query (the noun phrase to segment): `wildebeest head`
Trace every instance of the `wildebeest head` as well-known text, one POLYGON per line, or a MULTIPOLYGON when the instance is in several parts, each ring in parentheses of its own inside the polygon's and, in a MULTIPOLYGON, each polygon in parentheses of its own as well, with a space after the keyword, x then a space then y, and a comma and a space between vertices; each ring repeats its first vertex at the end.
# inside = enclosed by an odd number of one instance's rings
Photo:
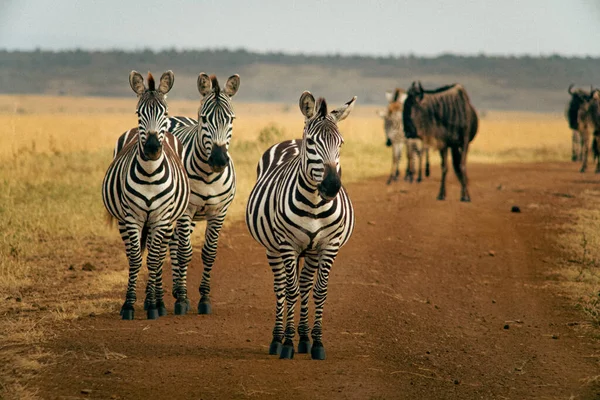
POLYGON ((326 201, 331 201, 336 197, 341 187, 340 149, 344 141, 338 128, 337 124, 348 116, 354 107, 356 96, 339 108, 328 113, 326 100, 320 97, 316 102, 311 92, 305 91, 299 99, 300 110, 305 117, 305 123, 301 153, 301 159, 303 174, 310 184, 316 187, 321 198, 326 201))
POLYGON ((130 85, 132 89, 138 96, 138 103, 136 109, 136 113, 138 116, 138 126, 139 144, 144 158, 150 160, 156 160, 162 155, 162 145, 169 125, 166 95, 172 88, 174 81, 174 76, 173 72, 169 70, 161 75, 158 88, 155 87, 155 82, 152 74, 148 73, 148 88, 144 84, 144 80, 141 74, 136 71, 131 71, 129 78, 130 85))
POLYGON ((571 84, 568 89, 568 92, 571 96, 571 100, 567 111, 567 115, 569 123, 570 128, 574 130, 578 130, 578 116, 581 109, 587 106, 590 101, 595 90, 591 87, 589 92, 585 90, 580 88, 573 90, 574 84, 571 84))
POLYGON ((201 144, 208 156, 208 164, 212 171, 216 173, 222 172, 229 164, 229 160, 228 150, 232 136, 233 122, 235 115, 231 99, 238 91, 240 84, 240 79, 238 74, 229 77, 223 89, 220 88, 219 83, 215 75, 209 76, 204 73, 198 75, 197 83, 198 91, 202 97, 198 113, 198 120, 200 127, 200 136, 201 144))

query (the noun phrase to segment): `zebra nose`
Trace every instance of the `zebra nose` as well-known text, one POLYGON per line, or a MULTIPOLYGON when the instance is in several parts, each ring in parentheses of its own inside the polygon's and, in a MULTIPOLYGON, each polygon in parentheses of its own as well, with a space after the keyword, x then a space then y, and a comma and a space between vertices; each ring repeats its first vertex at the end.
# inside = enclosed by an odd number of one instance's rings
POLYGON ((208 164, 214 172, 218 173, 223 171, 229 162, 229 158, 225 144, 221 146, 215 145, 212 149, 211 154, 208 159, 208 164))
POLYGON ((329 201, 336 197, 342 185, 341 182, 341 177, 338 173, 336 167, 329 164, 325 166, 325 175, 323 181, 318 185, 318 189, 319 193, 324 200, 329 201))
POLYGON ((156 160, 160 156, 160 152, 162 148, 161 144, 156 133, 149 133, 148 139, 144 145, 144 154, 152 160, 156 160))
POLYGON ((392 145, 392 142, 390 138, 387 138, 386 142, 386 146, 389 147, 392 145))

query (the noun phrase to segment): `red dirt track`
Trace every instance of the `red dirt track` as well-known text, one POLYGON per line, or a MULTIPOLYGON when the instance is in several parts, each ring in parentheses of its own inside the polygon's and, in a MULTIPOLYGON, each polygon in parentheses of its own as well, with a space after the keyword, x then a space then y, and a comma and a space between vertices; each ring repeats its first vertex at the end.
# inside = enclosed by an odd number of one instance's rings
MULTIPOLYGON (((141 286, 134 321, 120 321, 118 313, 81 319, 64 326, 46 348, 60 356, 56 364, 45 369, 37 382, 42 398, 155 399, 600 399, 600 384, 588 381, 599 375, 600 346, 584 322, 585 318, 561 293, 549 270, 568 255, 561 254, 556 244, 557 225, 568 221, 562 211, 580 205, 579 193, 584 189, 598 188, 599 178, 591 173, 578 174, 576 164, 469 165, 472 203, 461 203, 459 184, 449 172, 446 201, 436 201, 440 171, 434 166, 433 176, 419 185, 400 182, 386 187, 384 177, 347 186, 356 211, 357 226, 350 242, 341 251, 332 269, 323 324, 327 361, 310 361, 310 355, 297 355, 290 361, 267 355, 274 319, 275 299, 272 288, 272 276, 262 247, 252 240, 243 223, 229 224, 222 235, 212 281, 213 315, 174 317, 172 299, 168 298, 169 315, 153 322, 143 319, 141 286), (520 206, 522 213, 510 213, 512 205, 520 206)), ((196 243, 188 282, 194 305, 198 300, 197 288, 201 277, 200 243, 196 243)), ((170 294, 170 272, 167 264, 165 281, 170 294)), ((122 291, 114 295, 123 298, 126 285, 124 280, 122 291)))

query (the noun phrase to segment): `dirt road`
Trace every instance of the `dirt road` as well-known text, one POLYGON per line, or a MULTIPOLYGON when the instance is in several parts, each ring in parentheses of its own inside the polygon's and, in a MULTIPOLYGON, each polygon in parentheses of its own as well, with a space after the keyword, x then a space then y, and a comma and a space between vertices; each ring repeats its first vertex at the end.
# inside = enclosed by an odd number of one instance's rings
MULTIPOLYGON (((57 339, 47 345, 50 351, 61 354, 56 365, 46 368, 38 382, 43 398, 162 399, 333 399, 600 399, 600 384, 588 382, 599 375, 600 346, 591 333, 582 329, 583 316, 558 292, 549 269, 565 256, 556 245, 557 226, 566 221, 562 211, 579 205, 578 193, 599 183, 594 174, 580 175, 573 164, 538 164, 512 166, 470 165, 472 204, 459 203, 459 186, 450 173, 447 201, 436 201, 440 170, 433 168, 433 177, 420 185, 401 183, 386 187, 384 178, 347 186, 356 209, 357 225, 353 238, 341 252, 333 268, 324 318, 324 338, 328 359, 322 362, 310 360, 310 355, 296 355, 294 360, 280 360, 267 354, 274 315, 272 277, 262 248, 250 238, 243 223, 229 226, 223 234, 213 276, 213 315, 174 317, 169 299, 169 315, 157 321, 145 321, 139 300, 136 321, 120 321, 118 314, 91 317, 71 323, 59 332, 57 339), (510 213, 512 205, 520 206, 522 213, 510 213)), ((200 243, 196 243, 189 282, 194 303, 200 278, 200 243)))

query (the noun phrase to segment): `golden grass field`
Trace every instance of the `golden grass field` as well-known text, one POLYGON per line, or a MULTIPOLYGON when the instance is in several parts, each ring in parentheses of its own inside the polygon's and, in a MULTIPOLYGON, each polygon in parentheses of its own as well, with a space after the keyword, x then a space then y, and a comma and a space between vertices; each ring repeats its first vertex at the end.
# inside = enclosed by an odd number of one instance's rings
MULTIPOLYGON (((0 99, 0 126, 4 127, 5 143, 0 148, 0 313, 0 381, 5 391, 15 397, 36 397, 19 384, 20 378, 41 368, 44 355, 35 346, 52 334, 48 327, 52 323, 93 313, 118 310, 122 299, 106 295, 115 287, 124 288, 126 280, 126 259, 118 232, 105 224, 105 213, 101 198, 101 182, 112 155, 113 145, 119 135, 136 124, 135 107, 136 99, 80 98, 2 95, 0 99), (74 267, 79 268, 91 259, 123 264, 122 272, 97 274, 83 282, 67 287, 58 278, 74 267), (50 310, 46 321, 28 319, 27 310, 50 310), (87 291, 86 301, 79 295, 82 290, 87 291)), ((487 112, 469 153, 469 162, 493 163, 570 160, 571 136, 561 111, 555 115, 508 112, 487 112)), ((258 140, 261 130, 270 126, 282 134, 277 139, 297 138, 302 135, 303 119, 296 104, 237 104, 233 138, 230 153, 235 162, 238 179, 238 192, 225 224, 242 219, 247 197, 255 181, 256 164, 269 139, 258 140)), ((348 119, 339 125, 346 140, 341 154, 345 183, 380 176, 389 174, 391 160, 390 149, 386 148, 382 122, 376 115, 377 106, 361 106, 358 98, 358 105, 348 119)), ((573 211, 587 229, 586 259, 597 260, 600 240, 585 218, 597 220, 596 210, 591 217, 589 211, 573 211)), ((169 101, 170 115, 196 116, 198 101, 169 101)), ((574 233, 565 240, 573 245, 573 253, 581 252, 581 236, 574 233)), ((203 230, 201 225, 195 232, 194 244, 201 242, 203 230)), ((598 277, 583 270, 591 284, 598 285, 598 277)), ((439 155, 431 154, 432 163, 439 164, 439 155)))

